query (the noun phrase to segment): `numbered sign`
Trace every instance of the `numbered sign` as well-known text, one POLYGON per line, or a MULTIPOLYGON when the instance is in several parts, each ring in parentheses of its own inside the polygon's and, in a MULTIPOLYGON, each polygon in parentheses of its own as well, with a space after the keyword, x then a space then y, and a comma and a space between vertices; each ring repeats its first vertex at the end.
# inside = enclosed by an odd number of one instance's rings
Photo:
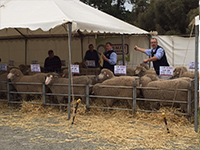
POLYGON ((169 66, 160 66, 160 76, 173 76, 173 67, 169 66))
POLYGON ((79 65, 71 65, 71 72, 75 74, 79 74, 79 65))
POLYGON ((87 66, 91 67, 95 67, 95 61, 93 60, 87 60, 87 66))
POLYGON ((7 71, 7 64, 0 64, 0 71, 7 71))
POLYGON ((13 60, 9 60, 9 66, 14 66, 14 61, 13 60))
MULTIPOLYGON (((189 69, 195 69, 195 62, 190 62, 189 65, 189 69)), ((198 64, 198 69, 199 67, 199 62, 198 64)))
POLYGON ((31 64, 38 64, 38 61, 37 60, 33 60, 32 59, 31 64))
POLYGON ((114 74, 119 75, 126 75, 126 66, 119 65, 115 65, 114 68, 114 74))
POLYGON ((65 60, 61 60, 61 64, 62 66, 66 66, 66 61, 65 60))
POLYGON ((41 72, 41 69, 39 64, 31 64, 31 72, 41 72))

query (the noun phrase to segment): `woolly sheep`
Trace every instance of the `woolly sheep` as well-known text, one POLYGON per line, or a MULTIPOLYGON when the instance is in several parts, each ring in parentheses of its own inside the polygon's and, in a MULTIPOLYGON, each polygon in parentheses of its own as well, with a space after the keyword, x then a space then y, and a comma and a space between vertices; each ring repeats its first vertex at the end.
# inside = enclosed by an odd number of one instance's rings
MULTIPOLYGON (((53 73, 49 73, 46 78, 45 83, 50 89, 53 92, 51 93, 60 94, 68 94, 68 85, 67 86, 59 85, 54 85, 57 84, 68 84, 68 80, 69 82, 68 78, 60 78, 56 75, 53 73)), ((87 84, 87 78, 89 77, 85 76, 75 76, 77 77, 72 77, 73 81, 71 84, 73 85, 74 84, 86 84, 84 85, 88 84, 91 85, 92 83, 93 82, 89 79, 87 84)), ((73 94, 85 95, 86 93, 86 87, 84 86, 74 86, 73 89, 73 94)), ((63 103, 63 99, 68 97, 62 96, 56 96, 59 104, 63 103)), ((82 98, 83 102, 85 102, 85 98, 84 97, 82 98)), ((91 87, 89 91, 90 93, 91 91, 91 87)))
POLYGON ((104 81, 105 80, 110 79, 115 77, 113 73, 113 72, 108 69, 102 69, 99 75, 97 76, 98 80, 104 81))
POLYGON ((184 72, 187 72, 187 68, 183 66, 178 66, 180 67, 176 67, 173 71, 173 77, 171 78, 176 78, 181 77, 184 72))
MULTIPOLYGON (((181 76, 182 77, 188 77, 194 79, 195 77, 195 72, 191 72, 187 71, 188 72, 184 72, 181 76)), ((199 78, 199 77, 198 76, 198 78, 199 78)))
POLYGON ((139 65, 143 67, 147 70, 149 70, 149 66, 143 63, 142 63, 139 65))
POLYGON ((140 80, 141 86, 145 86, 143 87, 147 86, 148 83, 152 81, 154 81, 161 80, 156 76, 158 75, 151 74, 147 74, 143 76, 140 78, 140 80))
POLYGON ((150 69, 148 70, 146 69, 142 66, 137 66, 136 70, 135 71, 135 75, 141 77, 147 74, 152 74, 156 75, 156 72, 154 70, 150 69))
POLYGON ((135 74, 135 69, 133 68, 126 68, 126 75, 129 76, 134 76, 135 74))
MULTIPOLYGON (((42 83, 44 82, 44 78, 46 74, 44 73, 38 73, 34 75, 30 76, 23 75, 23 73, 18 69, 11 69, 9 75, 8 73, 7 78, 11 80, 12 83, 16 82, 20 82, 35 83, 42 83)), ((13 84, 13 85, 17 91, 18 92, 42 92, 43 90, 42 85, 25 85, 13 84)), ((28 100, 28 97, 26 97, 30 94, 21 94, 22 98, 22 99, 27 100, 28 100)))
MULTIPOLYGON (((165 100, 173 100, 173 99, 177 101, 187 101, 188 93, 184 91, 180 91, 174 92, 176 91, 168 90, 169 89, 189 89, 189 83, 190 79, 188 78, 177 78, 179 79, 167 80, 159 80, 150 82, 144 87, 162 88, 157 90, 153 89, 142 89, 144 97, 148 99, 158 99, 163 100, 162 105, 165 106, 172 106, 172 103, 166 103, 165 100), (175 95, 176 92, 176 97, 175 95)), ((150 105, 151 109, 157 109, 159 105, 159 103, 157 102, 151 102, 150 105)), ((186 104, 180 104, 181 109, 186 112, 187 111, 187 107, 186 104)), ((176 102, 174 106, 180 106, 176 102)))
MULTIPOLYGON (((96 84, 93 87, 94 95, 103 96, 107 96, 124 97, 132 97, 133 95, 133 90, 131 87, 130 89, 113 87, 114 88, 108 87, 99 87, 102 85, 122 86, 134 86, 136 80, 136 85, 139 86, 139 80, 138 80, 135 79, 139 77, 127 76, 119 76, 121 77, 112 78, 104 81, 104 82, 96 84)), ((112 99, 104 98, 103 97, 102 102, 107 105, 105 106, 112 107, 115 102, 119 100, 120 99, 112 99)), ((132 107, 133 103, 133 101, 131 100, 125 100, 127 101, 129 106, 132 107)), ((137 97, 140 93, 140 90, 137 90, 137 97)))

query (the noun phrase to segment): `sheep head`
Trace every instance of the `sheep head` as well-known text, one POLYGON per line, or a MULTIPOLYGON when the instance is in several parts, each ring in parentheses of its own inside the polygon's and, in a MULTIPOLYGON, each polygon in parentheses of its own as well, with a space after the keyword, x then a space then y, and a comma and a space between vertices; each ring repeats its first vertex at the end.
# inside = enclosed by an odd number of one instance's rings
POLYGON ((187 68, 183 66, 178 66, 180 67, 176 67, 173 72, 173 78, 175 78, 180 77, 183 73, 187 71, 187 68))
POLYGON ((145 68, 141 66, 137 66, 136 70, 135 71, 135 75, 140 77, 145 75, 146 73, 146 69, 145 68))
POLYGON ((7 78, 11 80, 12 81, 16 79, 17 78, 19 78, 23 76, 22 72, 18 69, 11 69, 9 75, 8 73, 7 78))
POLYGON ((54 79, 58 78, 58 75, 54 73, 51 73, 46 76, 45 85, 51 85, 53 83, 54 79))
POLYGON ((102 69, 100 73, 97 77, 97 79, 102 80, 110 79, 110 78, 114 77, 114 76, 113 72, 108 69, 102 69))

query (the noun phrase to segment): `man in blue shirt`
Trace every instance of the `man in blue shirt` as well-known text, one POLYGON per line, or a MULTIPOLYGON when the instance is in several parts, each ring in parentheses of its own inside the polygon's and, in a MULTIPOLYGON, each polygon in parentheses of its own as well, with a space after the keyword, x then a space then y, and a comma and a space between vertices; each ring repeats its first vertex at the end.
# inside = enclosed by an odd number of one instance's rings
POLYGON ((114 73, 114 65, 116 65, 117 61, 117 54, 113 51, 112 44, 109 42, 107 42, 106 45, 106 51, 102 56, 103 60, 104 60, 103 64, 103 68, 106 68, 110 70, 114 73))
POLYGON ((153 63, 153 66, 155 70, 157 75, 159 76, 160 65, 161 66, 169 66, 169 64, 168 64, 165 52, 163 48, 159 46, 156 38, 152 38, 151 41, 151 43, 152 49, 144 49, 137 46, 134 47, 135 50, 138 51, 142 52, 149 56, 150 56, 152 57, 148 59, 144 59, 143 62, 146 63, 150 61, 154 62, 153 63))

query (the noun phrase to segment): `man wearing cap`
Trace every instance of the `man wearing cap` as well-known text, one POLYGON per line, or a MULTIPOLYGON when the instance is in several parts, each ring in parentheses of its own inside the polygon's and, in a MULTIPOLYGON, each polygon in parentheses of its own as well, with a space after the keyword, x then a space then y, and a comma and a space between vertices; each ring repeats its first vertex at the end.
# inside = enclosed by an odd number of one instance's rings
POLYGON ((51 72, 55 72, 60 73, 61 69, 61 61, 59 57, 55 55, 54 54, 53 50, 49 50, 48 52, 49 58, 48 56, 45 60, 44 67, 45 73, 51 72))

